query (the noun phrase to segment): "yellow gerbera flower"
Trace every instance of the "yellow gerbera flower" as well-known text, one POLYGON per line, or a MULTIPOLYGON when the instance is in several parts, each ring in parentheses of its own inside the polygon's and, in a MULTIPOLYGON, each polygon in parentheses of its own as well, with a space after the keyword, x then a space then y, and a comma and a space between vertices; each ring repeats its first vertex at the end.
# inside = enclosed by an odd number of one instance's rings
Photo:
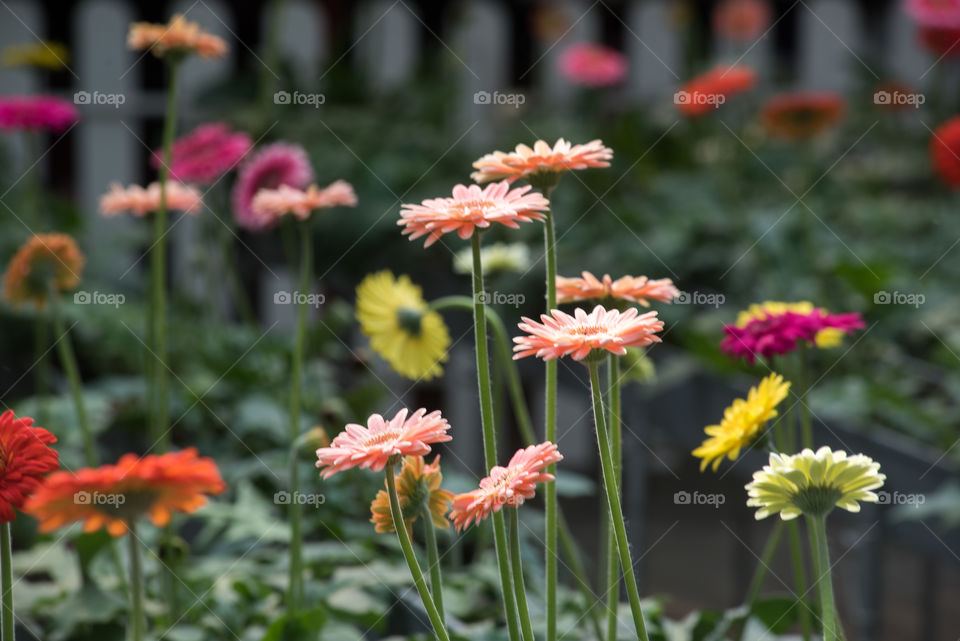
POLYGON ((0 61, 4 67, 10 68, 19 67, 36 67, 56 71, 66 67, 69 59, 69 50, 61 43, 49 41, 38 41, 30 43, 9 45, 0 52, 0 61))
POLYGON ((693 455, 701 458, 701 472, 711 463, 715 472, 725 455, 731 460, 736 459, 742 448, 750 446, 761 436, 767 421, 779 415, 775 407, 786 398, 791 384, 785 381, 781 375, 772 373, 750 390, 746 400, 737 398, 725 411, 720 424, 707 426, 704 431, 709 436, 700 447, 693 451, 693 455))
MULTIPOLYGON (((737 327, 744 328, 753 320, 763 319, 788 312, 804 315, 812 313, 816 309, 810 301, 802 301, 793 303, 774 301, 766 301, 758 304, 751 304, 748 309, 739 312, 736 322, 737 327)), ((814 340, 817 347, 823 349, 832 348, 841 345, 845 332, 837 328, 824 328, 817 333, 814 340)))
POLYGON ((878 496, 872 491, 882 486, 886 476, 879 472, 879 464, 863 454, 849 456, 845 451, 833 451, 824 445, 815 453, 808 448, 795 455, 771 454, 768 465, 753 475, 753 481, 746 486, 749 498, 746 505, 760 508, 755 515, 758 520, 778 512, 783 520, 793 519, 802 514, 810 516, 824 516, 836 506, 855 513, 861 510, 858 501, 877 502, 878 496))
MULTIPOLYGON (((425 508, 429 510, 433 526, 439 529, 447 529, 450 524, 447 515, 450 503, 454 497, 453 493, 441 488, 442 478, 438 455, 430 465, 426 464, 423 456, 409 456, 404 458, 400 474, 396 478, 397 493, 406 525, 409 531, 414 521, 422 515, 425 508)), ((386 533, 395 531, 395 525, 393 520, 387 491, 381 489, 371 504, 372 522, 377 533, 386 533)))
POLYGON ((371 347, 386 360, 394 370, 402 375, 415 380, 428 380, 443 373, 441 364, 447 360, 447 350, 451 342, 448 330, 442 318, 437 312, 430 310, 422 295, 422 290, 405 275, 396 278, 391 272, 385 270, 367 276, 357 288, 357 309, 356 316, 364 333, 371 338, 371 347))

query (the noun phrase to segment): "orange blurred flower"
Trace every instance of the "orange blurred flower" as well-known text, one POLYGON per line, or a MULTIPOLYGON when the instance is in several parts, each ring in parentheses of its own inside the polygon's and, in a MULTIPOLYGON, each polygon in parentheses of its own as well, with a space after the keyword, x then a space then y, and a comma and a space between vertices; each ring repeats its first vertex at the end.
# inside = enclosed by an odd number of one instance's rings
POLYGON ((261 224, 271 225, 284 215, 291 214, 301 221, 307 219, 313 210, 341 206, 356 206, 357 198, 352 185, 342 180, 338 180, 322 190, 315 184, 309 186, 305 191, 286 185, 281 185, 274 189, 260 189, 254 197, 251 207, 261 224))
POLYGON ((504 179, 511 182, 524 177, 530 182, 530 178, 542 175, 551 175, 551 179, 555 180, 557 174, 572 170, 609 167, 614 153, 598 139, 587 143, 574 145, 561 138, 552 147, 543 140, 537 140, 532 148, 522 144, 516 146, 515 150, 507 153, 498 151, 485 155, 473 163, 473 167, 478 170, 471 174, 471 178, 479 183, 484 183, 504 179))
POLYGON ((157 526, 165 526, 170 522, 173 510, 190 514, 206 504, 206 495, 220 494, 226 487, 213 460, 206 457, 198 457, 196 448, 189 448, 178 452, 140 457, 134 454, 125 454, 116 464, 82 469, 75 472, 62 471, 50 475, 25 505, 24 510, 40 521, 39 531, 48 532, 73 522, 84 521, 84 532, 91 532, 104 528, 114 537, 123 536, 139 518, 146 516, 157 526))
POLYGON ((366 427, 358 424, 348 424, 343 432, 334 438, 330 446, 318 449, 316 466, 323 469, 322 478, 328 478, 338 472, 356 467, 381 472, 393 457, 426 455, 431 451, 430 444, 449 441, 453 438, 446 432, 451 427, 438 410, 427 414, 425 409, 421 408, 408 417, 409 410, 403 407, 389 423, 380 414, 373 414, 368 419, 366 427))
POLYGON ((185 55, 193 52, 204 58, 221 58, 229 51, 226 44, 221 38, 202 30, 198 24, 187 20, 180 14, 175 14, 167 24, 140 22, 131 23, 127 43, 132 50, 150 50, 158 57, 162 57, 168 53, 185 55))
POLYGON ((432 245, 444 234, 455 231, 461 239, 469 238, 476 228, 485 229, 495 222, 516 229, 519 222, 528 222, 544 219, 544 213, 549 207, 548 201, 538 192, 531 192, 530 185, 511 189, 508 180, 482 187, 475 185, 458 185, 453 188, 452 197, 442 197, 425 200, 420 204, 402 204, 401 219, 397 224, 405 228, 402 233, 414 240, 426 235, 425 247, 432 245))
POLYGON ((713 29, 718 35, 731 41, 744 44, 748 43, 762 35, 771 23, 772 13, 770 6, 766 0, 725 0, 715 8, 713 15, 713 29))
MULTIPOLYGON (((112 183, 109 192, 100 197, 100 210, 103 215, 110 217, 129 212, 138 217, 143 217, 150 213, 154 213, 159 208, 160 200, 160 186, 157 181, 144 188, 137 185, 132 185, 126 188, 117 183, 112 183)), ((175 181, 168 181, 166 185, 166 204, 167 210, 176 210, 191 214, 197 214, 202 206, 202 196, 198 190, 175 181)))
POLYGON ((20 247, 11 260, 4 276, 4 298, 13 305, 31 302, 39 308, 44 307, 51 292, 60 293, 73 290, 79 285, 85 260, 72 237, 66 234, 50 233, 48 234, 36 234, 20 247))
POLYGON ((740 65, 728 66, 720 65, 692 78, 675 93, 674 101, 679 111, 686 116, 691 117, 701 116, 718 108, 730 97, 753 88, 756 81, 756 73, 750 68, 740 65))
POLYGON ((558 310, 553 310, 550 315, 541 315, 542 324, 526 317, 518 326, 526 335, 514 337, 514 360, 532 355, 548 360, 568 355, 577 360, 582 360, 594 350, 601 350, 620 355, 626 354, 626 347, 643 346, 662 341, 655 333, 663 330, 663 322, 657 319, 657 311, 652 311, 641 314, 633 306, 624 312, 608 310, 598 304, 590 314, 578 307, 572 316, 558 310))
POLYGON ((769 99, 761 109, 761 119, 771 136, 794 141, 809 139, 834 127, 843 117, 845 110, 845 100, 838 94, 830 92, 798 92, 777 95, 769 99))
POLYGON ((537 445, 532 445, 515 453, 506 467, 496 466, 491 469, 489 476, 480 481, 479 488, 454 497, 450 515, 457 530, 461 531, 473 522, 477 523, 506 506, 519 507, 525 500, 533 498, 536 484, 553 481, 555 476, 543 471, 546 467, 563 459, 555 444, 548 441, 537 445))
POLYGON ((669 303, 680 294, 670 279, 649 280, 646 276, 624 276, 614 281, 608 274, 604 274, 601 281, 588 271, 584 271, 581 278, 556 276, 557 303, 579 302, 584 300, 608 298, 626 300, 648 308, 650 299, 669 303))
POLYGON ((59 467, 58 453, 48 445, 57 441, 56 437, 46 429, 33 426, 33 419, 26 417, 17 418, 12 410, 6 410, 0 417, 0 522, 14 521, 15 515, 14 509, 22 509, 25 502, 30 495, 42 483, 43 476, 59 467))
MULTIPOLYGON (((433 527, 446 530, 450 524, 446 516, 454 494, 441 488, 442 478, 438 455, 431 464, 426 464, 423 456, 415 456, 405 457, 400 473, 396 478, 397 493, 404 521, 409 531, 413 522, 423 515, 424 509, 429 510, 433 527)), ((379 533, 395 532, 395 525, 392 516, 388 491, 380 490, 371 504, 371 522, 375 524, 375 530, 379 533)))
POLYGON ((931 138, 929 150, 932 164, 941 179, 948 187, 955 188, 960 187, 960 116, 954 116, 935 129, 931 138))

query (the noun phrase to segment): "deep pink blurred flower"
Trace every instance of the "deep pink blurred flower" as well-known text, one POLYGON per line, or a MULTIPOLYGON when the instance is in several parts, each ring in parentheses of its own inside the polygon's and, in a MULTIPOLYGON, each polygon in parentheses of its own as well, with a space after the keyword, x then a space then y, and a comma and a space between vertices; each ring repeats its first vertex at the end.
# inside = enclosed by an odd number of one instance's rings
POLYGON ((304 190, 313 180, 314 174, 306 151, 301 146, 285 143, 275 143, 261 149, 244 163, 238 173, 232 196, 234 217, 238 225, 252 231, 264 231, 272 225, 255 213, 252 206, 253 200, 258 191, 262 189, 275 189, 282 185, 304 190))
POLYGON ((716 34, 728 40, 739 43, 749 43, 762 35, 771 24, 772 14, 770 6, 766 0, 725 0, 714 9, 713 18, 713 27, 716 34))
POLYGON ((960 0, 905 0, 905 7, 907 12, 921 27, 942 28, 960 28, 960 0))
MULTIPOLYGON (((233 132, 226 123, 217 122, 199 126, 190 133, 176 140, 173 145, 170 167, 171 177, 177 181, 210 184, 235 168, 252 147, 252 141, 245 132, 233 132)), ((162 156, 160 151, 155 151, 151 159, 152 167, 159 168, 162 156)))
POLYGON ((721 343, 721 350, 730 356, 743 359, 752 364, 757 356, 761 355, 765 358, 788 353, 796 349, 801 340, 814 344, 819 332, 829 329, 849 334, 866 327, 859 313, 832 314, 820 308, 814 308, 808 313, 801 313, 790 311, 762 316, 754 319, 742 326, 733 324, 724 326, 725 337, 721 343))
POLYGON ((11 96, 0 98, 0 129, 9 130, 47 130, 57 133, 63 132, 78 120, 78 113, 73 104, 65 100, 50 96, 36 95, 38 96, 11 96))
POLYGON ((624 56, 617 51, 603 45, 588 43, 580 43, 569 46, 561 55, 559 62, 561 71, 568 81, 574 84, 590 87, 604 87, 618 84, 623 81, 627 71, 627 66, 624 56))
POLYGON ((917 33, 919 41, 925 48, 938 57, 946 57, 953 58, 960 57, 960 27, 944 27, 920 26, 917 33))

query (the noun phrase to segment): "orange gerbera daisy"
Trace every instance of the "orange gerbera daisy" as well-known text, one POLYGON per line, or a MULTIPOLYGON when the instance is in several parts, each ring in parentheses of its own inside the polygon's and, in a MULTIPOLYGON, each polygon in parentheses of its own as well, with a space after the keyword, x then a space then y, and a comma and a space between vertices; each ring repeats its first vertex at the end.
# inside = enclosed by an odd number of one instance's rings
POLYGON ((680 294, 670 279, 649 280, 646 276, 624 276, 614 281, 607 273, 601 279, 597 279, 591 272, 584 271, 581 278, 556 276, 557 299, 559 303, 577 302, 590 299, 619 299, 629 301, 648 308, 650 299, 664 302, 670 302, 680 294))
MULTIPOLYGON (((454 494, 441 488, 442 478, 438 455, 431 464, 426 464, 423 456, 412 456, 404 458, 401 470, 396 479, 396 486, 400 505, 408 531, 417 519, 422 516, 425 508, 429 510, 433 527, 446 530, 450 524, 446 516, 454 494)), ((379 533, 395 532, 395 525, 392 516, 388 491, 380 490, 371 505, 372 521, 375 525, 375 530, 379 533)))
POLYGON ((356 467, 378 471, 382 471, 393 457, 426 455, 431 451, 430 444, 449 441, 453 438, 446 433, 450 426, 438 410, 427 414, 425 409, 421 408, 408 417, 409 410, 403 407, 389 423, 379 414, 370 415, 366 427, 356 424, 348 424, 343 432, 334 438, 330 446, 317 450, 317 467, 323 468, 323 478, 328 478, 338 472, 356 467))
POLYGON ((553 310, 550 315, 541 315, 542 324, 526 317, 518 326, 528 335, 514 337, 514 360, 532 355, 548 360, 568 355, 577 360, 582 360, 594 350, 602 350, 619 355, 625 354, 628 346, 645 346, 662 340, 655 334, 663 329, 663 322, 657 319, 657 312, 652 311, 641 314, 633 306, 624 312, 613 309, 608 311, 598 304, 590 314, 578 307, 572 316, 558 310, 553 310))
POLYGON ((307 219, 313 210, 341 206, 356 206, 357 198, 352 186, 344 180, 338 180, 322 190, 315 184, 309 186, 305 191, 286 185, 281 185, 275 189, 259 189, 252 202, 252 210, 262 225, 271 225, 284 215, 291 214, 301 221, 307 219))
POLYGON ((518 223, 544 219, 550 203, 538 192, 530 192, 531 187, 527 186, 511 189, 508 180, 482 187, 475 185, 458 185, 453 188, 452 197, 443 197, 424 200, 421 205, 403 204, 401 213, 402 219, 397 223, 404 228, 402 233, 413 240, 426 235, 425 247, 432 245, 444 234, 456 231, 461 239, 469 238, 476 228, 487 229, 493 222, 517 229, 518 223))
POLYGON ((740 65, 729 66, 719 65, 689 80, 674 96, 674 101, 679 111, 689 117, 701 116, 714 110, 726 102, 729 97, 753 88, 756 81, 756 73, 750 68, 740 65))
POLYGON ((8 410, 0 415, 0 522, 9 522, 15 519, 15 509, 22 509, 27 498, 42 483, 43 476, 59 467, 58 453, 48 445, 57 441, 56 437, 43 427, 33 427, 33 419, 26 417, 17 418, 12 410, 8 410))
POLYGON ((140 22, 131 23, 127 43, 132 50, 150 50, 158 57, 162 57, 167 53, 184 55, 194 53, 205 58, 219 58, 224 56, 228 49, 224 40, 201 29, 197 23, 186 20, 182 14, 175 14, 167 24, 140 22))
POLYGON ((471 174, 471 178, 479 183, 506 179, 510 183, 522 177, 530 181, 531 177, 550 174, 554 181, 556 174, 572 170, 609 167, 614 152, 598 139, 587 143, 574 145, 561 138, 551 147, 546 141, 540 140, 535 142, 533 148, 523 144, 517 145, 514 151, 508 152, 495 151, 482 157, 472 164, 477 171, 471 174))
POLYGON ((536 484, 554 480, 554 475, 542 471, 547 467, 563 459, 555 444, 549 441, 536 445, 532 445, 515 453, 506 467, 496 466, 491 469, 489 476, 480 481, 479 488, 454 497, 450 515, 457 530, 461 531, 473 522, 478 523, 492 513, 500 510, 504 505, 519 507, 525 500, 533 498, 536 484))
POLYGON ((27 302, 33 302, 39 309, 44 307, 51 292, 61 293, 75 289, 79 284, 85 260, 72 236, 56 233, 36 234, 20 247, 11 260, 4 276, 4 298, 12 304, 17 305, 27 302))
POLYGON ((845 109, 844 99, 838 94, 830 92, 799 92, 778 95, 769 99, 761 109, 761 119, 771 136, 794 141, 809 139, 832 128, 842 119, 845 109))
MULTIPOLYGON (((112 183, 109 192, 100 197, 100 210, 103 215, 110 217, 129 212, 138 217, 143 217, 159 209, 161 192, 159 182, 153 182, 145 188, 136 185, 132 185, 126 188, 117 183, 112 183)), ((189 214, 197 214, 202 206, 202 196, 198 190, 175 181, 169 181, 166 185, 166 206, 168 210, 182 211, 189 214)))
POLYGON ((83 521, 85 533, 105 528, 114 537, 123 536, 139 518, 146 516, 157 526, 165 526, 170 522, 173 511, 192 513, 205 504, 207 494, 215 495, 224 491, 226 487, 213 460, 206 457, 199 457, 194 447, 177 452, 140 457, 134 454, 126 454, 115 464, 83 469, 76 472, 63 471, 50 475, 25 505, 24 510, 40 521, 39 530, 49 532, 72 522, 83 521))

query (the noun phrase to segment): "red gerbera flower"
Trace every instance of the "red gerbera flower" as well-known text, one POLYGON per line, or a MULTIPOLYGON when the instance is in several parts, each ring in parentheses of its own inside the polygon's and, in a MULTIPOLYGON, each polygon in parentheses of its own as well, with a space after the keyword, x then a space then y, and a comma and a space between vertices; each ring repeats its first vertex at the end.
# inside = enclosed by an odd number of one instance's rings
POLYGON ((955 116, 938 127, 934 132, 930 142, 930 154, 932 163, 936 171, 942 180, 948 187, 955 188, 960 187, 960 116, 955 116))
POLYGON ((40 484, 43 476, 59 467, 58 453, 48 445, 57 441, 53 434, 41 427, 32 427, 33 419, 27 417, 17 418, 12 410, 8 410, 0 416, 0 522, 14 521, 15 515, 14 509, 22 509, 27 499, 40 484))
POLYGON ((842 119, 845 109, 844 99, 838 94, 830 92, 798 92, 774 96, 765 103, 761 110, 761 119, 771 136, 794 141, 809 139, 832 128, 842 119))
POLYGON ((731 96, 753 88, 756 80, 756 73, 750 68, 743 66, 720 66, 716 67, 689 80, 673 97, 679 111, 688 117, 701 116, 714 110, 724 103, 731 96))

